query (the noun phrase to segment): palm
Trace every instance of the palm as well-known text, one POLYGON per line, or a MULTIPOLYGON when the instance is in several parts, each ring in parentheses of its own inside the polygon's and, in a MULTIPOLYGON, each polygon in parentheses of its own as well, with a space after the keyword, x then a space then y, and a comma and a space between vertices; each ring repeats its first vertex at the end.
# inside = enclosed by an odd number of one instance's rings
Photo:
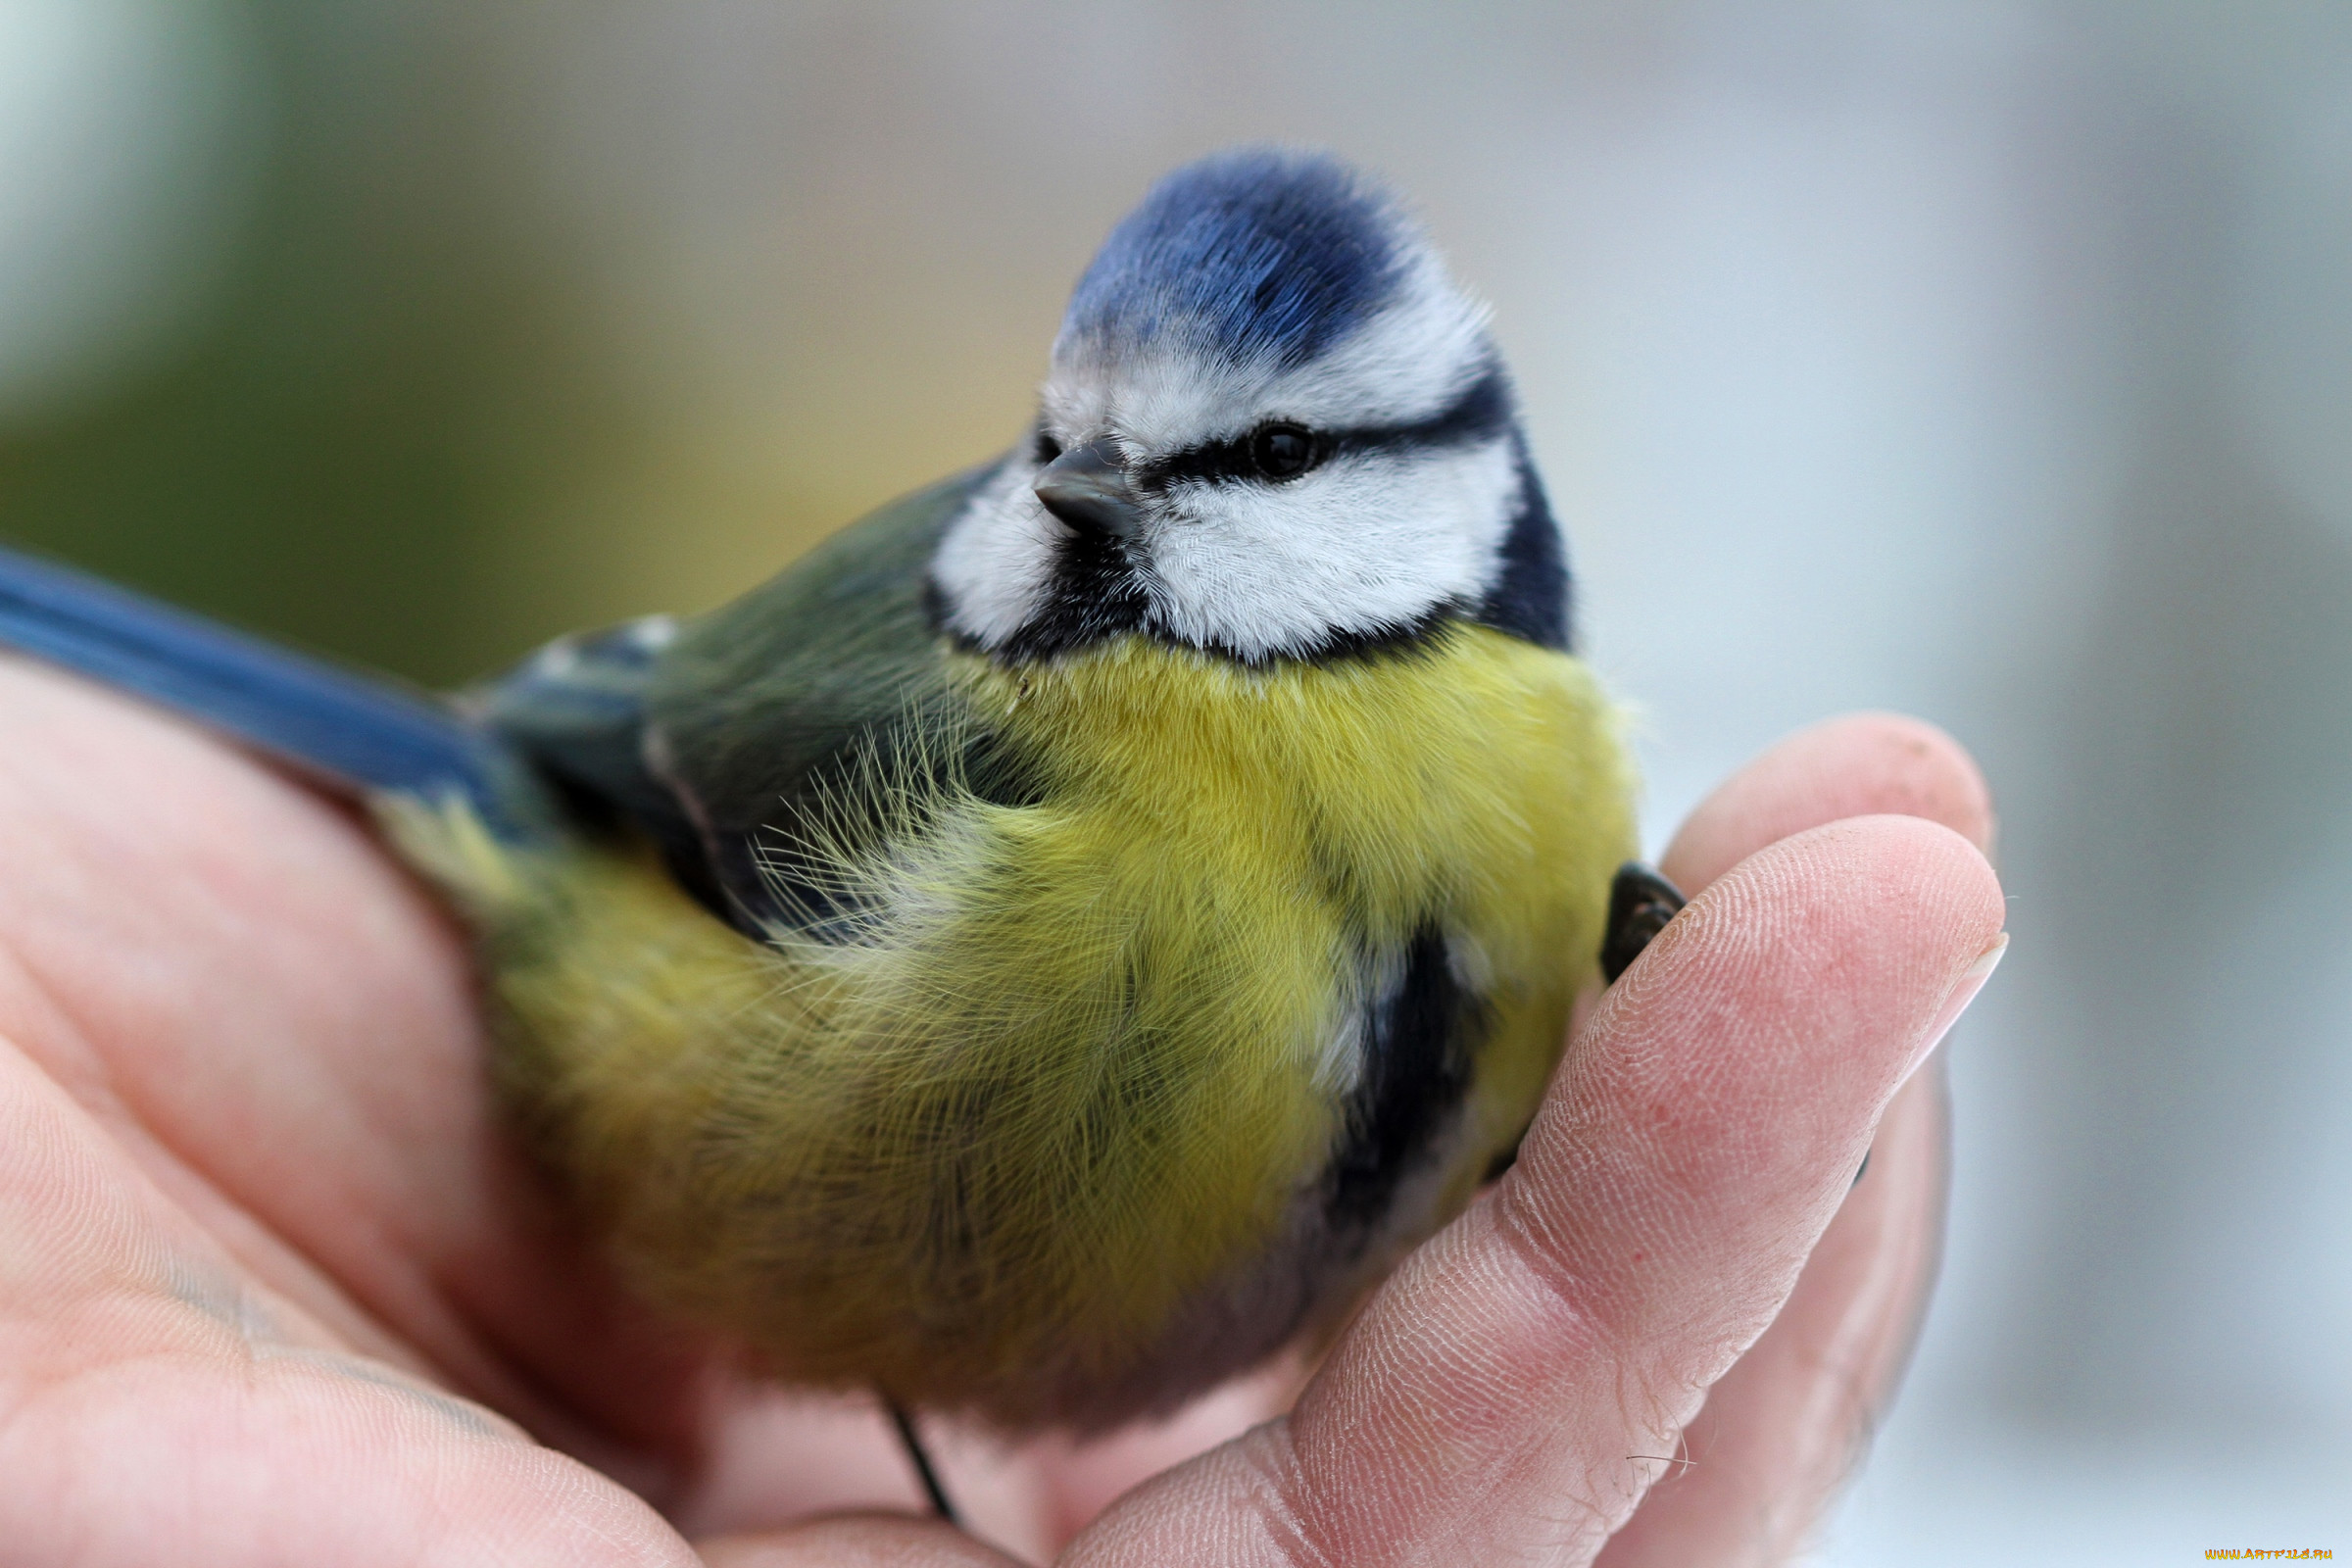
MULTIPOLYGON (((762 1396, 615 1292, 505 1142, 479 1088, 480 1035, 463 950, 434 907, 347 814, 203 737, 61 678, 0 666, 0 1531, 22 1561, 694 1563, 686 1531, 751 1531, 844 1508, 912 1507, 912 1481, 880 1420, 856 1404, 762 1396)), ((1412 1260, 1336 1349, 1292 1415, 1178 1468, 1112 1509, 1069 1548, 1072 1561, 1393 1561, 1534 1554, 1610 1564, 1780 1559, 1807 1525, 1897 1364, 1930 1269, 1940 1192, 1936 1090, 1923 1073, 1886 1108, 1869 1180, 1838 1211, 1843 1178, 1959 972, 1993 940, 2002 906, 1979 856, 1945 830, 1884 818, 1813 834, 1760 856, 1707 897, 1592 1020, 1514 1176, 1412 1260), (1701 1462, 1636 1504, 1696 1412, 1687 1443, 1701 1462)), ((1896 720, 1858 720, 1804 736, 1729 785, 1686 829, 1666 869, 1703 887, 1752 851, 1834 818, 1893 809, 1937 819, 1983 843, 1988 824, 1975 776, 1945 742, 1896 720)), ((946 1441, 956 1490, 986 1534, 1027 1551, 1049 1550, 1128 1485, 1273 1411, 1289 1391, 1270 1379, 1226 1395, 1174 1429, 1084 1453, 1047 1443, 1010 1455, 946 1441)), ((1003 1560, 939 1525, 866 1519, 706 1544, 714 1562, 859 1561, 894 1540, 925 1562, 1003 1560)))

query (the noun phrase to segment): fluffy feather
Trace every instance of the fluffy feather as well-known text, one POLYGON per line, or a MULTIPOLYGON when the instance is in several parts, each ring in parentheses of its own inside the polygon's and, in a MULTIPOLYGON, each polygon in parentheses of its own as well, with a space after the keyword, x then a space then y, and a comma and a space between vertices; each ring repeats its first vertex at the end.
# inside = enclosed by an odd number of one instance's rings
POLYGON ((1561 1047, 1572 994, 1592 976, 1609 876, 1633 846, 1625 766, 1612 710, 1576 662, 1482 627, 1462 626, 1411 656, 1255 670, 1129 639, 1028 672, 964 656, 948 672, 972 724, 994 724, 1046 773, 1046 799, 1012 808, 976 798, 942 764, 856 785, 892 801, 893 830, 828 843, 821 810, 805 824, 843 889, 877 917, 846 942, 778 929, 763 949, 704 920, 647 858, 615 854, 520 860, 447 817, 411 818, 403 842, 462 886, 486 934, 511 1026, 500 1058, 511 1096, 652 1293, 740 1333, 781 1376, 977 1410, 1004 1424, 1101 1426, 1162 1407, 1342 1313, 1367 1282, 1458 1203, 1520 1132, 1561 1047), (1378 1224, 1350 1228, 1327 1212, 1365 1013, 1415 934, 1439 929, 1456 977, 1478 1000, 1471 1094, 1424 1149, 1378 1224))

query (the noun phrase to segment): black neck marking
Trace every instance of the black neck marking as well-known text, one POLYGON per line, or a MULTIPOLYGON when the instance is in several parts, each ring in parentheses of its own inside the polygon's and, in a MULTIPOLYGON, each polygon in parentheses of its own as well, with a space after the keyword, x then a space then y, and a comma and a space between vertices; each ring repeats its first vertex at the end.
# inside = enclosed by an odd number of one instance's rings
POLYGON ((1054 657, 1123 634, 1146 630, 1151 607, 1144 578, 1119 539, 1069 529, 1060 542, 1043 604, 995 653, 1006 662, 1027 662, 1054 657))
POLYGON ((946 626, 943 614, 934 613, 934 623, 958 651, 991 658, 1005 665, 1035 663, 1081 651, 1122 635, 1142 636, 1168 648, 1208 655, 1249 669, 1269 669, 1288 664, 1421 658, 1436 654, 1446 629, 1471 618, 1459 605, 1443 605, 1410 621, 1380 624, 1366 629, 1329 630, 1311 642, 1264 654, 1246 653, 1217 642, 1200 642, 1174 636, 1151 619, 1147 607, 1126 608, 1072 594, 1054 596, 1046 612, 1034 617, 1006 642, 992 646, 967 633, 946 626))
POLYGON ((1482 1007, 1453 973, 1443 933, 1433 924, 1420 927, 1405 952, 1403 972, 1395 993, 1376 1005, 1366 1023, 1361 1079, 1347 1102, 1345 1132, 1326 1173, 1325 1215, 1335 1231, 1365 1233, 1377 1227, 1388 1211, 1400 1182, 1430 1150, 1464 1099, 1472 1077, 1472 1050, 1484 1023, 1482 1007))
POLYGON ((1502 571, 1474 615, 1482 623, 1550 650, 1574 652, 1573 585, 1563 541, 1522 435, 1514 435, 1518 487, 1514 514, 1501 551, 1502 571))

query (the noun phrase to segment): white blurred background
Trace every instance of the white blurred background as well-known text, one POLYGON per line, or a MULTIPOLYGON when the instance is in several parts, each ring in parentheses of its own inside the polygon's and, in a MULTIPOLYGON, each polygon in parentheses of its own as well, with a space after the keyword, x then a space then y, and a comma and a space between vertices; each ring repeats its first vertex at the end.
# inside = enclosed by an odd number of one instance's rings
POLYGON ((1653 841, 1719 776, 1787 729, 1855 706, 1899 707, 1947 725, 1982 758, 2001 801, 2013 953, 1954 1044, 1958 1188, 1949 1267, 1910 1387, 1823 1544, 1825 1564, 2187 1563, 2209 1546, 2352 1547, 2352 8, 2330 3, 1306 4, 526 4, 498 0, 0 0, 0 532, 258 625, 437 681, 461 679, 571 623, 724 598, 865 508, 1015 437, 1069 280, 1155 173, 1211 146, 1262 136, 1329 145, 1401 183, 1497 318, 1579 564, 1589 652, 1644 712, 1653 841))

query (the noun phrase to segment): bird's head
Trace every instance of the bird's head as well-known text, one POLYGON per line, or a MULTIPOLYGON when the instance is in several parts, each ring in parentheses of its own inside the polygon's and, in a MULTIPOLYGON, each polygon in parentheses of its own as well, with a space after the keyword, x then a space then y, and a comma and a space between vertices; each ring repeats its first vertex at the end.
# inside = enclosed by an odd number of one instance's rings
POLYGON ((1033 438, 1004 461, 950 526, 932 569, 947 629, 1004 658, 1045 658, 1123 633, 1140 633, 1256 663, 1412 641, 1450 615, 1485 620, 1547 646, 1566 646, 1567 585, 1560 543, 1518 429, 1514 401, 1480 307, 1457 288, 1425 236, 1388 193, 1329 156, 1248 147, 1206 158, 1166 176, 1111 234, 1078 283, 1056 342, 1033 438))

